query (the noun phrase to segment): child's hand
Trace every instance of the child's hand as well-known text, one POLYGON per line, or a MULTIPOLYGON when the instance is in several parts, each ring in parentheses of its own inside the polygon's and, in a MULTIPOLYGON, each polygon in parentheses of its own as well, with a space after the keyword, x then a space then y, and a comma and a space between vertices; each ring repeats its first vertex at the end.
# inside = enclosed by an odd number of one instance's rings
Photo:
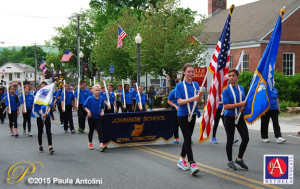
POLYGON ((104 112, 102 111, 101 110, 100 116, 104 116, 104 112))
POLYGON ((90 118, 92 116, 90 111, 88 111, 88 115, 86 115, 90 118))

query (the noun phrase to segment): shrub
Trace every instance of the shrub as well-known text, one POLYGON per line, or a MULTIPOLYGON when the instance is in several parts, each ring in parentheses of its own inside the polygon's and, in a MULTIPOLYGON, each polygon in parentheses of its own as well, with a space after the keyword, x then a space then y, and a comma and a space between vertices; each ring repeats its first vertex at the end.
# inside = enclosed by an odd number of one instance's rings
POLYGON ((247 94, 253 77, 253 73, 248 71, 243 71, 239 76, 238 84, 244 87, 245 91, 246 96, 247 94))
POLYGON ((163 106, 166 108, 170 108, 170 105, 168 103, 168 97, 163 97, 163 106))
POLYGON ((157 107, 161 107, 162 99, 164 97, 158 96, 157 95, 155 100, 154 98, 154 101, 153 106, 157 107))
POLYGON ((287 105, 286 101, 280 101, 280 109, 283 113, 284 112, 286 111, 288 106, 287 105))

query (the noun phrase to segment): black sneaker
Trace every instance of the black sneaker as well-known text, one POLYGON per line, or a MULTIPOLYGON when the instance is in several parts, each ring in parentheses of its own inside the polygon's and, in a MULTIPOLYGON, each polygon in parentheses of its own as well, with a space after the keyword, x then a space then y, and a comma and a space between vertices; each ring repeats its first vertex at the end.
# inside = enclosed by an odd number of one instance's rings
POLYGON ((75 130, 72 130, 71 133, 74 134, 75 134, 75 130))
POLYGON ((248 166, 246 165, 245 164, 243 160, 240 160, 240 161, 236 159, 235 164, 236 164, 240 166, 242 170, 248 170, 248 166))
POLYGON ((39 153, 40 151, 40 153, 44 151, 43 149, 44 148, 40 146, 38 150, 39 153))
POLYGON ((17 138, 19 135, 17 132, 14 136, 17 138))
POLYGON ((50 146, 49 150, 49 154, 51 154, 51 155, 55 152, 52 146, 51 148, 50 146))
POLYGON ((233 161, 229 161, 231 162, 227 163, 227 168, 233 170, 237 170, 237 169, 233 161))

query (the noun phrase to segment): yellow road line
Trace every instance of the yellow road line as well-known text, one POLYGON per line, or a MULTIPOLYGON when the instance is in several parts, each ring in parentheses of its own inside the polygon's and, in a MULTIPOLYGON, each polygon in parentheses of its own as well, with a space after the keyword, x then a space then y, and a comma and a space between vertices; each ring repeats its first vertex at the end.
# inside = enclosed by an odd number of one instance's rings
MULTIPOLYGON (((196 162, 198 166, 200 166, 206 168, 223 173, 238 178, 249 181, 250 182, 258 184, 263 186, 266 187, 274 189, 280 189, 280 187, 276 187, 278 186, 264 184, 263 182, 249 178, 230 172, 220 169, 207 165, 202 163, 196 162)), ((142 148, 149 150, 172 157, 177 159, 177 160, 181 157, 171 154, 158 150, 144 146, 139 146, 142 148)))
MULTIPOLYGON (((208 173, 219 177, 236 183, 246 186, 250 188, 260 189, 264 189, 263 188, 241 180, 224 175, 210 170, 205 169, 200 167, 200 171, 208 173)), ((166 159, 173 162, 177 163, 178 159, 175 159, 162 155, 159 154, 149 150, 141 148, 142 147, 131 147, 141 151, 142 151, 146 153, 152 154, 152 155, 166 159)))

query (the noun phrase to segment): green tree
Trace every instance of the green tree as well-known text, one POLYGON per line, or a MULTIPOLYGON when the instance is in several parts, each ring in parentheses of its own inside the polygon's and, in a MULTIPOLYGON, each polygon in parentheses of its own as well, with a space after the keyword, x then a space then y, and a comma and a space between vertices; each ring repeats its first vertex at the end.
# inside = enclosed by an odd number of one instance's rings
POLYGON ((238 81, 239 85, 243 86, 245 91, 245 95, 247 95, 252 79, 254 74, 251 72, 247 71, 243 71, 240 75, 239 73, 239 77, 238 81))

